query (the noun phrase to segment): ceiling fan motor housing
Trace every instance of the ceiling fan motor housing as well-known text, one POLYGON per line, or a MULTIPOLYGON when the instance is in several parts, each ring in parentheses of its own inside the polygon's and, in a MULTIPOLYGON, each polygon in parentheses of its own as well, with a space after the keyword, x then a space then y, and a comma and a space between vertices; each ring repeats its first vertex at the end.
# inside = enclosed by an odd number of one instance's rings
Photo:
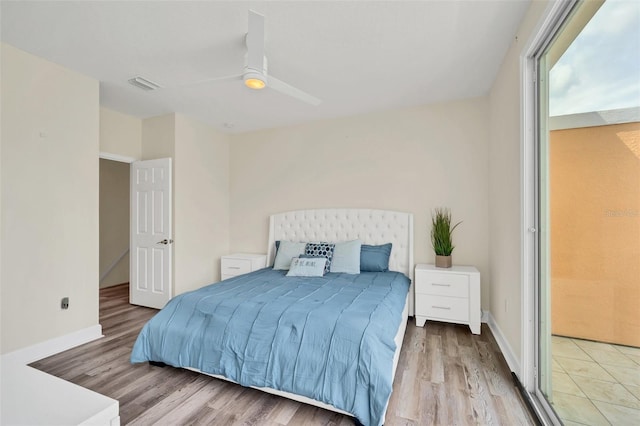
POLYGON ((243 76, 243 80, 246 86, 253 89, 261 89, 268 85, 267 62, 266 56, 263 56, 261 65, 262 65, 261 69, 256 68, 249 65, 248 60, 245 66, 243 76))

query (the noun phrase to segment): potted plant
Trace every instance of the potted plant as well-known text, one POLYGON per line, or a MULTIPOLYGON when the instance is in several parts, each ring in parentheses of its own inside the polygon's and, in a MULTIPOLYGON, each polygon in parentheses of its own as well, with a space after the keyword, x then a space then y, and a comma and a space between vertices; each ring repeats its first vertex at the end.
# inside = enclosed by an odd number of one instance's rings
POLYGON ((455 247, 452 241, 452 232, 461 222, 456 223, 455 225, 451 226, 451 214, 448 208, 436 208, 432 215, 432 224, 431 237, 432 245, 436 255, 436 259, 435 263, 436 267, 448 268, 452 267, 451 254, 455 247))

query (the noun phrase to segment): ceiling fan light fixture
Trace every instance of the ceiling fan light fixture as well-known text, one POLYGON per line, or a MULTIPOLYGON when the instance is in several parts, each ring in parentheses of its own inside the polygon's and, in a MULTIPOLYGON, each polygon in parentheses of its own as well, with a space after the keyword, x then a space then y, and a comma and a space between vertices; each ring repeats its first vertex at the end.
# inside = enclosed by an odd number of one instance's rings
POLYGON ((247 87, 251 89, 258 90, 263 89, 266 85, 266 80, 265 76, 257 72, 253 71, 250 71, 245 73, 243 77, 244 83, 247 87))

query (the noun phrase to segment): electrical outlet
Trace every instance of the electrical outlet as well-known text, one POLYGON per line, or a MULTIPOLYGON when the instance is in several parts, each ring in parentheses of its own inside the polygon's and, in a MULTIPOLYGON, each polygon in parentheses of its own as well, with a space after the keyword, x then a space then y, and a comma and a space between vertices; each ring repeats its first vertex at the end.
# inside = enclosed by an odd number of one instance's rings
POLYGON ((69 308, 69 298, 67 297, 63 297, 61 301, 61 309, 65 310, 69 308))

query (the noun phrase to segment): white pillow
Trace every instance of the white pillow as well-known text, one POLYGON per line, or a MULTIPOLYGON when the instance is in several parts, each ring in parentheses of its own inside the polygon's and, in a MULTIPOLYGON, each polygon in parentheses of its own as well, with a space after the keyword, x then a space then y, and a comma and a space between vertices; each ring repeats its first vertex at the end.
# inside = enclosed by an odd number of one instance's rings
POLYGON ((293 258, 291 262, 289 272, 285 275, 288 277, 323 277, 325 266, 327 259, 323 257, 314 257, 312 258, 293 258))
POLYGON ((287 241, 280 241, 276 256, 274 261, 273 270, 289 270, 292 259, 299 256, 305 252, 306 242, 301 242, 299 243, 287 241))
POLYGON ((341 242, 335 243, 335 247, 333 253, 332 262, 330 266, 330 272, 335 273, 360 274, 360 255, 362 243, 360 240, 353 240, 351 241, 341 242))

